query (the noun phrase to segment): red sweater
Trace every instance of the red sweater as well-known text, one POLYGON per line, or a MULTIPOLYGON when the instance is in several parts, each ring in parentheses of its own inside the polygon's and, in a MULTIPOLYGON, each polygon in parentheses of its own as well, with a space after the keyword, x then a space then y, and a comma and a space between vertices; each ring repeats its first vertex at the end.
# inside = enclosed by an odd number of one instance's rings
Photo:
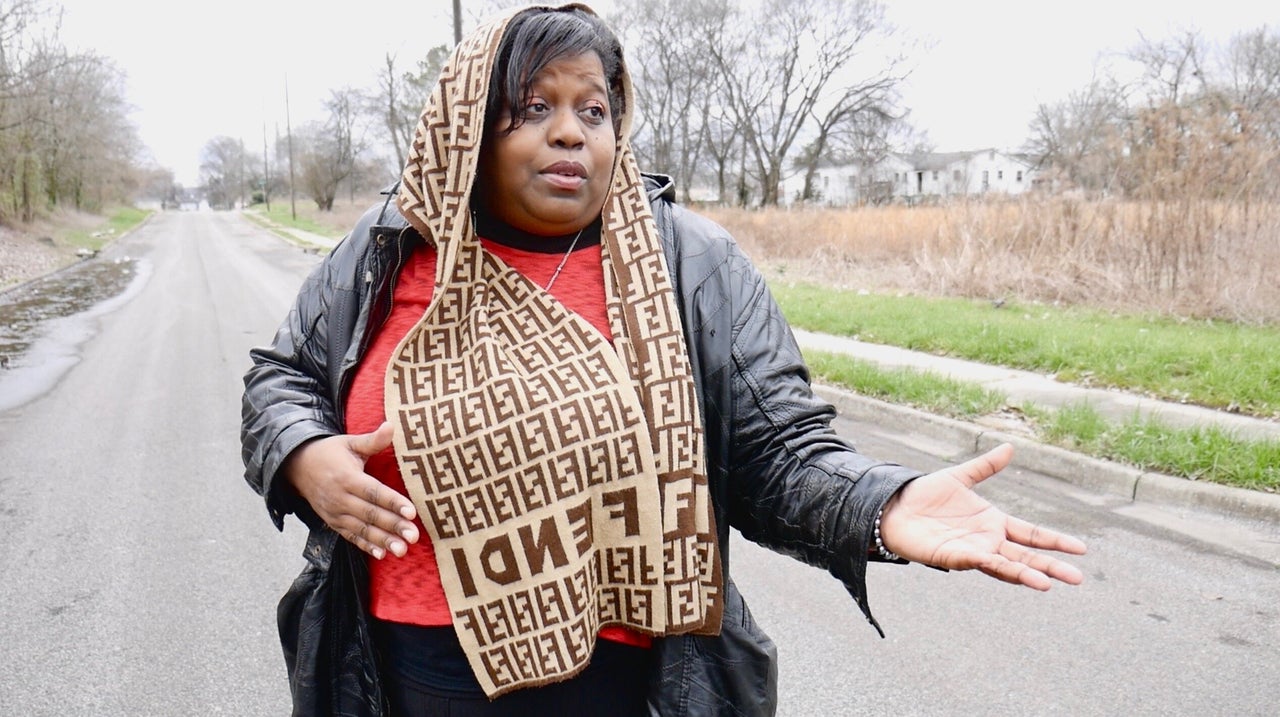
MULTIPOLYGON (((354 377, 347 405, 347 433, 360 434, 374 431, 385 419, 384 388, 386 369, 391 353, 427 309, 433 294, 437 256, 433 247, 423 244, 413 252, 397 278, 390 316, 377 331, 354 377)), ((369 559, 371 612, 375 617, 389 621, 426 626, 450 626, 451 616, 442 586, 432 544, 419 518, 415 520, 423 539, 410 547, 402 559, 389 554, 382 560, 369 559)), ((600 247, 598 243, 573 250, 550 292, 568 308, 577 313, 612 341, 605 301, 600 247)), ((527 251, 481 239, 485 248, 530 280, 545 287, 565 254, 527 251)), ((364 470, 394 490, 408 495, 392 449, 388 449, 368 459, 364 470)), ((650 645, 649 637, 622 628, 610 626, 601 629, 601 637, 637 645, 650 645)))

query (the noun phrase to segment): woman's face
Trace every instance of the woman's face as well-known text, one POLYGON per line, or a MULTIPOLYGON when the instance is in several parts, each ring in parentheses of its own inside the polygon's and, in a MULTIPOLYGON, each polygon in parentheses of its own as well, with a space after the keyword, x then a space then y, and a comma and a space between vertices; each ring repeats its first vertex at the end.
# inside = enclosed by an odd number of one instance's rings
POLYGON ((524 121, 510 133, 500 131, 510 125, 511 117, 504 115, 490 119, 495 130, 485 137, 489 144, 482 149, 478 189, 484 206, 491 215, 521 230, 550 237, 573 233, 592 223, 599 215, 611 181, 616 142, 602 63, 594 52, 561 58, 549 64, 535 77, 524 121))

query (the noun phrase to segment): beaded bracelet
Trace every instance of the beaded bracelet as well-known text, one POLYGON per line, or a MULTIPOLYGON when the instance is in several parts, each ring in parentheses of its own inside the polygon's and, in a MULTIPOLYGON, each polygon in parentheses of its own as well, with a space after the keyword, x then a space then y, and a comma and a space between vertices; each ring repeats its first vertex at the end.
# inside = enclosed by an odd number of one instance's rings
POLYGON ((883 513, 883 508, 877 514, 874 525, 874 539, 877 551, 880 557, 887 561, 896 561, 900 560, 900 556, 886 548, 882 540, 880 526, 881 528, 881 520, 883 513))

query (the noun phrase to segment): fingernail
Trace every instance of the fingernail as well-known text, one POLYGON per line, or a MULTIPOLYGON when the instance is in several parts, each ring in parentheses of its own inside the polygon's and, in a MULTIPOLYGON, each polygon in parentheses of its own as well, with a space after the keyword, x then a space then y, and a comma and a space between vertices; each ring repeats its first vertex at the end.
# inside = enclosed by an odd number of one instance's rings
POLYGON ((400 514, 407 519, 412 519, 415 514, 414 508, 410 506, 402 506, 400 510, 400 514))
POLYGON ((406 528, 401 531, 401 535, 405 540, 407 542, 412 542, 416 534, 415 530, 411 528, 406 528))
POLYGON ((385 555, 385 551, 381 548, 375 547, 372 551, 374 557, 379 560, 383 559, 385 555))

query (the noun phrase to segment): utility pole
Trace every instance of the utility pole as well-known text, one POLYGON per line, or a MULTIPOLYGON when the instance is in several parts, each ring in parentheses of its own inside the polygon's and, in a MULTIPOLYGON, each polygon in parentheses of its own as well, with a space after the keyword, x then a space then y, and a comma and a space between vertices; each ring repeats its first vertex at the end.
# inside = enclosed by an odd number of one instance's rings
POLYGON ((239 172, 240 198, 240 209, 243 210, 247 207, 246 202, 246 154, 244 141, 242 137, 240 140, 240 150, 239 154, 240 164, 239 172))
POLYGON ((455 45, 460 44, 462 37, 461 6, 461 0, 453 0, 453 13, 454 35, 455 45))
POLYGON ((263 197, 267 213, 270 213, 270 200, 269 195, 270 181, 268 155, 268 151, 267 130, 265 120, 263 126, 263 197))
POLYGON ((296 221, 296 204, 295 183, 294 158, 289 104, 287 76, 286 74, 285 84, 286 124, 287 141, 289 160, 289 176, 291 215, 292 219, 296 221))

